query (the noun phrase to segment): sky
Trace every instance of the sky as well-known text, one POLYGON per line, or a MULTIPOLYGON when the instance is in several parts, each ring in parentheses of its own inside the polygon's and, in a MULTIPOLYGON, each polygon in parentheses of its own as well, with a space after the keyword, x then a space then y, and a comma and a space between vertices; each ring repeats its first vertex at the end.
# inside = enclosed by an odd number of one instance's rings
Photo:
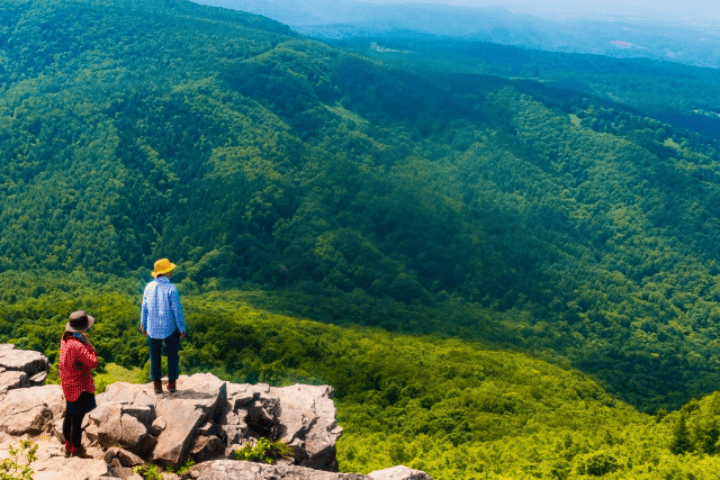
POLYGON ((690 19, 700 22, 707 18, 720 19, 720 0, 626 0, 622 1, 614 0, 565 0, 359 0, 368 3, 384 4, 395 3, 426 3, 478 7, 500 7, 510 11, 520 13, 541 14, 548 17, 561 18, 570 16, 593 17, 612 17, 617 16, 619 18, 645 16, 649 18, 660 18, 670 21, 677 19, 686 21, 690 19))

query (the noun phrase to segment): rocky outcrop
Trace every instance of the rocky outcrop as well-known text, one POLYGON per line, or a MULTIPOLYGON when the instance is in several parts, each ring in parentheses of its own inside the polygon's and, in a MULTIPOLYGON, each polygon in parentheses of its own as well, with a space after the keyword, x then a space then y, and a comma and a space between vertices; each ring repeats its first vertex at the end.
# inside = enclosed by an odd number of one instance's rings
POLYGON ((295 465, 280 464, 272 465, 233 460, 217 460, 196 465, 183 475, 182 480, 272 480, 276 479, 291 480, 369 480, 369 476, 355 474, 328 472, 295 465))
POLYGON ((296 464, 320 470, 336 471, 338 467, 335 457, 335 444, 342 432, 342 428, 336 424, 336 408, 332 400, 333 390, 330 386, 295 385, 277 388, 265 384, 249 385, 228 384, 228 400, 236 417, 244 418, 243 423, 251 436, 278 438, 294 448, 296 464))
POLYGON ((34 386, 44 385, 50 366, 47 358, 39 352, 22 350, 17 349, 15 345, 7 344, 0 344, 0 395, 12 389, 34 386))
POLYGON ((282 387, 228 383, 209 373, 180 376, 177 382, 178 392, 154 395, 152 384, 139 385, 123 383, 112 384, 96 398, 98 407, 85 416, 83 427, 83 444, 96 459, 64 458, 62 446, 64 440, 62 431, 65 403, 60 385, 32 386, 30 379, 47 371, 48 362, 36 352, 24 352, 0 344, 0 362, 5 361, 0 377, 10 379, 0 390, 0 435, 42 438, 46 451, 38 463, 33 465, 37 479, 56 478, 87 480, 119 478, 124 479, 139 479, 132 467, 145 462, 153 462, 162 466, 183 464, 188 458, 197 463, 183 478, 220 479, 251 479, 272 478, 318 480, 428 480, 427 474, 400 467, 365 475, 335 473, 338 469, 335 453, 335 445, 343 430, 337 425, 332 386, 295 385, 282 387), (262 437, 280 440, 293 447, 294 455, 273 466, 235 460, 233 452, 249 442, 253 443, 262 437))
MULTIPOLYGON (((82 459, 75 457, 65 457, 63 446, 56 440, 47 435, 40 438, 34 438, 38 446, 37 455, 38 459, 30 465, 34 472, 33 480, 95 480, 103 476, 108 477, 113 475, 110 467, 102 458, 96 459, 82 459)), ((19 443, 16 437, 4 435, 0 438, 0 460, 9 456, 8 446, 12 445, 17 448, 19 443)), ((25 459, 21 456, 20 460, 23 464, 25 459)))
POLYGON ((217 460, 196 465, 183 475, 182 480, 273 480, 277 479, 290 480, 433 480, 426 473, 400 466, 373 472, 367 475, 328 472, 295 465, 280 464, 276 465, 268 465, 241 461, 225 460, 217 460))
POLYGON ((424 472, 411 469, 402 465, 378 471, 372 472, 367 476, 373 480, 433 480, 430 476, 424 472))
POLYGON ((52 422, 54 418, 59 418, 63 415, 65 408, 65 403, 62 396, 62 388, 58 385, 49 385, 40 387, 21 388, 7 391, 0 401, 0 431, 15 435, 39 435, 50 432, 52 428, 52 422))

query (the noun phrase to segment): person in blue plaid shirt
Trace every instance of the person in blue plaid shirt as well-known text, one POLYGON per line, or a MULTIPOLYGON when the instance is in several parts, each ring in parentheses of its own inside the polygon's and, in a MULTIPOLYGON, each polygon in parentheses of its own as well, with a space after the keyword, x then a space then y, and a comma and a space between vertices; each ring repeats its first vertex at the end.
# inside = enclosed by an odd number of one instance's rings
POLYGON ((162 393, 162 381, 161 356, 162 344, 165 343, 165 350, 168 360, 168 391, 172 393, 176 391, 176 381, 179 375, 179 341, 185 337, 186 331, 184 316, 177 288, 169 280, 177 266, 165 258, 155 262, 152 276, 156 279, 146 285, 142 302, 141 329, 144 335, 148 337, 148 343, 150 350, 151 377, 156 395, 162 393))

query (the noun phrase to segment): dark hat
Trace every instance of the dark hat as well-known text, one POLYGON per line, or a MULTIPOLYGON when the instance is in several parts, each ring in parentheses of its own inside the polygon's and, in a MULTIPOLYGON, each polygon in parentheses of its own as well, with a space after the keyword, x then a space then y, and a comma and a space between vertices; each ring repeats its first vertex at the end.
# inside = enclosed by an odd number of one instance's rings
POLYGON ((94 323, 95 319, 84 311, 80 310, 74 312, 70 314, 69 319, 65 327, 65 331, 70 332, 74 332, 81 333, 85 331, 91 327, 94 323))

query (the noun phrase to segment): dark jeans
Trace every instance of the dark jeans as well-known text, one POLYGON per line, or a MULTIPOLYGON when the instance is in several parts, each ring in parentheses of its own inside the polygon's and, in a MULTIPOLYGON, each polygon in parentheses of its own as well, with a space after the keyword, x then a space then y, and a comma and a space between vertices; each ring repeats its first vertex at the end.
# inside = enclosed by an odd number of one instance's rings
POLYGON ((73 446, 77 448, 81 448, 82 428, 82 424, 85 414, 96 407, 95 398, 93 394, 86 392, 82 392, 79 398, 74 402, 67 402, 67 408, 65 418, 63 422, 63 435, 67 441, 70 441, 73 446))
POLYGON ((173 334, 164 339, 155 339, 148 337, 148 343, 150 350, 151 380, 159 380, 162 378, 161 357, 162 344, 165 343, 165 353, 168 359, 168 380, 177 380, 179 373, 179 357, 178 353, 179 349, 179 331, 175 330, 173 334))

